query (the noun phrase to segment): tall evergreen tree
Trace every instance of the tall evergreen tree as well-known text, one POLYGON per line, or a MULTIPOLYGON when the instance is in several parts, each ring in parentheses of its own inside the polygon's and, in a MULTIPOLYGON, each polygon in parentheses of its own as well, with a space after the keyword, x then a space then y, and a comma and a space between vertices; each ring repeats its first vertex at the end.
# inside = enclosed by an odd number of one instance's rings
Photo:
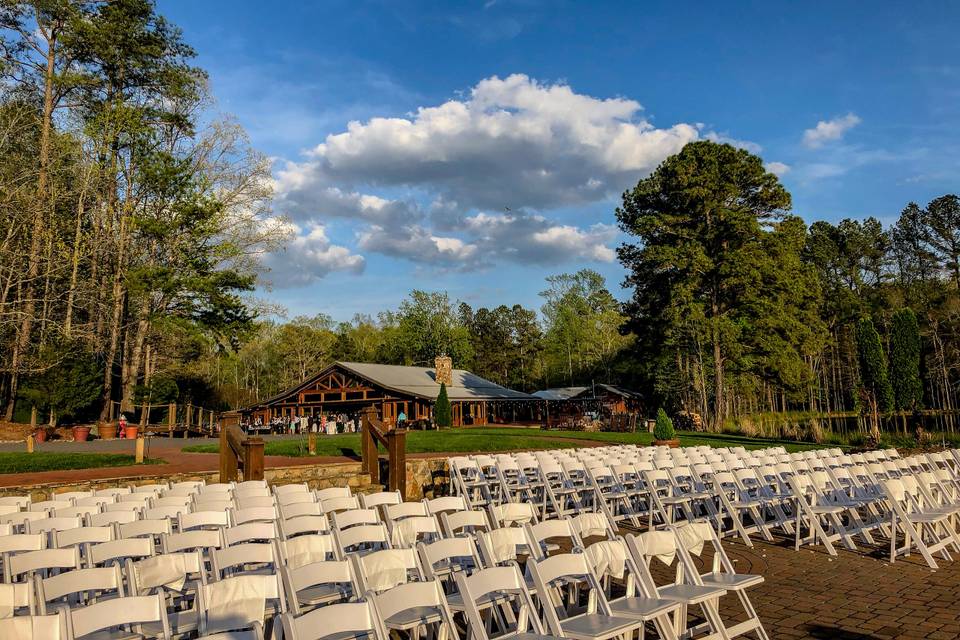
POLYGON ((921 341, 918 320, 911 308, 905 308, 896 312, 892 317, 890 336, 890 366, 889 370, 895 408, 900 411, 909 411, 921 407, 923 398, 923 385, 920 372, 921 350, 921 341))
POLYGON ((625 244, 618 248, 619 258, 630 273, 624 283, 635 291, 626 308, 634 334, 649 336, 660 348, 649 356, 670 358, 680 352, 693 352, 698 375, 704 377, 708 366, 712 373, 712 400, 708 408, 713 426, 718 429, 727 413, 730 399, 726 394, 726 370, 740 355, 744 297, 763 285, 768 274, 762 255, 764 225, 782 216, 791 206, 790 195, 757 156, 725 144, 702 141, 686 145, 679 153, 666 159, 654 172, 625 194, 617 215, 621 228, 638 239, 637 244, 625 244))
POLYGON ((926 240, 933 248, 945 268, 952 276, 955 286, 960 290, 960 198, 952 194, 948 194, 932 200, 926 208, 924 219, 927 229, 926 240))
POLYGON ((856 335, 858 349, 861 383, 863 391, 866 395, 872 418, 874 435, 879 434, 879 411, 888 412, 892 410, 894 401, 888 373, 887 365, 879 335, 876 330, 872 321, 869 317, 864 317, 858 322, 856 335))
POLYGON ((441 387, 434 407, 434 421, 437 426, 443 428, 452 426, 452 408, 449 400, 445 383, 441 383, 441 387))

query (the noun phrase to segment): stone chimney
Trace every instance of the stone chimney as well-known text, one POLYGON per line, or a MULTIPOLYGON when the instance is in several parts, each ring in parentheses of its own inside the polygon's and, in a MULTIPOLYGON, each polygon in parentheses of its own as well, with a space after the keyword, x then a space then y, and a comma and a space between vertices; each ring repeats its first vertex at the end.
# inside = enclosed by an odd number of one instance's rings
POLYGON ((435 381, 438 385, 444 382, 448 387, 452 385, 452 359, 448 356, 443 355, 435 357, 435 381))

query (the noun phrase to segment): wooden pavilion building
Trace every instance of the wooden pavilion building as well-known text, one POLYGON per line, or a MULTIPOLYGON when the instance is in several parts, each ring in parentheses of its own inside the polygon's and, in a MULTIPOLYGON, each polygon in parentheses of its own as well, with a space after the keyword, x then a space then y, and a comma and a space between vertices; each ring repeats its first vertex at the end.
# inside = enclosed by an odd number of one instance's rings
POLYGON ((547 389, 534 392, 533 396, 546 402, 550 413, 563 416, 580 415, 591 411, 606 415, 634 413, 642 410, 642 396, 638 393, 612 385, 598 383, 591 386, 564 387, 547 389))
POLYGON ((242 409, 240 413, 245 421, 261 420, 266 425, 274 418, 286 416, 297 417, 336 413, 354 414, 371 405, 377 409, 380 419, 386 423, 394 423, 401 411, 410 421, 430 419, 442 382, 446 382, 448 396, 452 409, 453 426, 488 425, 492 419, 491 411, 513 403, 529 403, 537 400, 530 395, 504 387, 462 369, 453 369, 449 358, 439 357, 434 368, 349 362, 334 362, 305 381, 255 405, 242 409))

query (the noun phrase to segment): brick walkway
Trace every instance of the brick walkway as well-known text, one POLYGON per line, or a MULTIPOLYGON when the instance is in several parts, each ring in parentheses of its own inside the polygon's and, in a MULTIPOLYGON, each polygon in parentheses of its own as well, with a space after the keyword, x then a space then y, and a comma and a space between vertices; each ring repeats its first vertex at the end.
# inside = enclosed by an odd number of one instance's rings
MULTIPOLYGON (((740 573, 757 573, 765 576, 765 582, 749 591, 751 599, 772 639, 824 638, 854 640, 902 638, 940 640, 960 638, 960 559, 939 562, 940 570, 931 570, 919 555, 899 559, 892 566, 887 560, 887 547, 861 548, 860 553, 838 549, 838 556, 831 557, 819 547, 803 547, 795 553, 792 540, 778 540, 775 545, 757 541, 752 549, 729 538, 724 540, 724 547, 740 573)), ((740 612, 739 602, 729 594, 722 601, 722 611, 740 612)))

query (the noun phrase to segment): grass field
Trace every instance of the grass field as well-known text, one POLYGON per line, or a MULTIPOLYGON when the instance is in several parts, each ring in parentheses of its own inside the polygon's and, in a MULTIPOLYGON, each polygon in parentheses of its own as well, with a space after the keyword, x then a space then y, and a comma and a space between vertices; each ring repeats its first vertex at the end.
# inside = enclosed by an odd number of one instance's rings
MULTIPOLYGON (((489 427, 434 431, 410 431, 407 436, 407 453, 489 452, 531 449, 569 448, 583 446, 583 441, 647 445, 653 441, 650 433, 590 433, 571 431, 542 431, 530 429, 503 427, 489 427)), ((681 446, 707 445, 715 447, 744 446, 747 450, 781 445, 791 452, 821 447, 820 445, 752 438, 726 434, 680 433, 681 446)), ((358 456, 360 451, 360 438, 358 434, 317 436, 317 456, 358 456)), ((306 436, 300 438, 268 441, 265 446, 266 455, 293 456, 307 456, 306 436)), ((186 446, 182 451, 196 453, 217 453, 218 444, 186 446)))
MULTIPOLYGON (((135 465, 135 456, 122 454, 36 452, 32 453, 20 452, 0 452, 0 474, 8 474, 95 468, 128 466, 135 465)), ((156 459, 145 459, 145 464, 158 464, 164 461, 156 459)))

